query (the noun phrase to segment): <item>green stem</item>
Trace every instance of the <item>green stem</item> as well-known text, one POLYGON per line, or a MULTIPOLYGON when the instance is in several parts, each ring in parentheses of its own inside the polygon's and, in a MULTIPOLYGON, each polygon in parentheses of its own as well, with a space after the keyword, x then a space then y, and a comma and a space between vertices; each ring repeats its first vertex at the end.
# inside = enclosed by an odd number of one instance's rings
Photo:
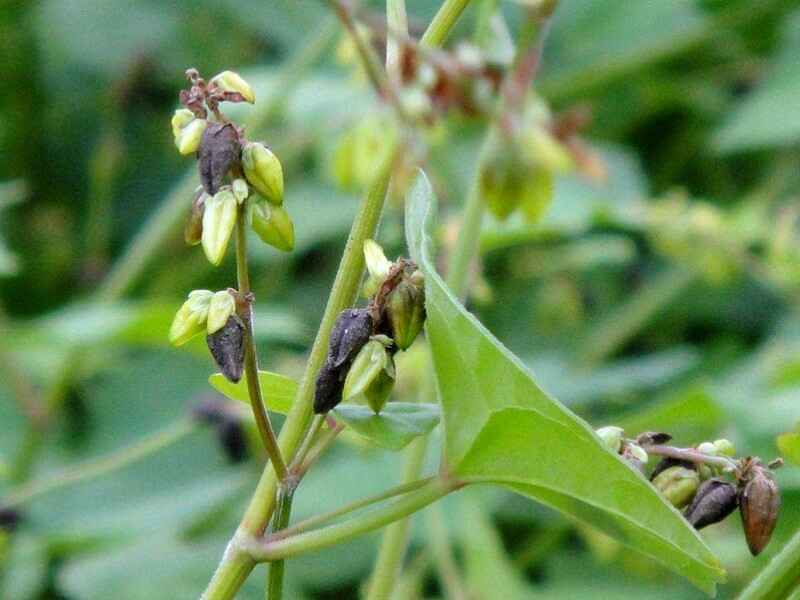
MULTIPOLYGON (((378 555, 370 582, 367 600, 384 600, 390 597, 401 570, 404 555, 408 544, 410 519, 402 519, 390 525, 384 533, 378 555)), ((406 456, 402 479, 404 486, 419 479, 423 466, 428 444, 428 436, 423 436, 416 439, 406 452, 406 456)))
MULTIPOLYGON (((277 501, 277 505, 273 521, 273 532, 277 532, 285 529, 288 525, 291 513, 291 509, 294 492, 294 487, 282 487, 277 501)), ((277 560, 270 563, 266 600, 281 600, 283 591, 283 584, 285 568, 285 560, 277 560)))
MULTIPOLYGON (((311 422, 312 406, 316 377, 325 359, 330 333, 338 314, 354 302, 364 269, 363 244, 366 239, 374 237, 382 213, 394 158, 396 146, 378 170, 363 200, 353 224, 315 341, 294 403, 279 436, 279 443, 283 456, 293 456, 311 422)), ((228 546, 203 596, 203 600, 222 600, 232 598, 241 586, 254 566, 254 560, 240 548, 241 541, 262 533, 273 511, 277 484, 274 471, 268 466, 263 473, 238 529, 228 546)), ((455 22, 455 17, 444 18, 437 15, 428 30, 436 29, 428 38, 429 45, 440 45, 455 22)), ((439 12, 452 13, 456 4, 461 5, 458 15, 469 0, 446 0, 439 12)))
POLYGON ((416 512, 453 491, 461 485, 435 477, 415 491, 394 502, 376 509, 358 518, 283 539, 262 541, 255 538, 242 540, 244 547, 256 561, 262 562, 284 559, 303 553, 323 549, 352 539, 368 532, 373 531, 416 512))
POLYGON ((791 597, 800 590, 800 530, 798 530, 782 549, 778 552, 761 572, 752 580, 739 597, 739 600, 781 600, 791 597))
POLYGON ((236 227, 236 256, 238 287, 239 294, 245 298, 245 309, 246 314, 242 315, 245 324, 244 341, 245 350, 244 365, 245 374, 251 406, 259 433, 277 476, 282 481, 287 477, 287 469, 268 415, 265 408, 258 373, 258 362, 253 333, 252 299, 248 298, 251 292, 247 254, 246 205, 242 204, 238 209, 236 227))
POLYGON ((434 478, 428 478, 413 481, 388 489, 376 495, 358 500, 347 504, 333 511, 308 518, 281 532, 280 536, 271 536, 275 539, 288 537, 314 528, 348 514, 378 503, 416 490, 428 484, 434 478))
POLYGON ((197 429, 198 425, 190 419, 182 418, 167 428, 139 441, 132 445, 97 459, 88 461, 63 471, 45 480, 31 482, 11 491, 0 503, 3 506, 16 506, 53 491, 78 483, 103 476, 120 469, 158 452, 182 439, 197 429))
POLYGON ((469 3, 469 0, 445 0, 427 29, 424 33, 421 39, 421 44, 432 47, 441 47, 463 11, 469 3))
POLYGON ((449 600, 467 600, 469 595, 463 584, 461 576, 451 550, 449 537, 440 505, 433 505, 428 512, 429 533, 432 543, 433 558, 445 593, 445 597, 449 600))

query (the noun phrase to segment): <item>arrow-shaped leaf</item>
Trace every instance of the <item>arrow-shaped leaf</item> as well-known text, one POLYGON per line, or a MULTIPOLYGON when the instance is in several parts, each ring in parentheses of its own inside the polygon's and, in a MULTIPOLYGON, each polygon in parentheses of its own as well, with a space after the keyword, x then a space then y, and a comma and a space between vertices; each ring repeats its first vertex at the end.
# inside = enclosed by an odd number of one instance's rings
POLYGON ((620 457, 607 449, 586 423, 540 389, 528 369, 460 304, 435 271, 427 229, 435 209, 435 198, 425 175, 420 173, 406 200, 406 230, 411 254, 426 276, 427 331, 442 405, 445 440, 445 461, 450 472, 469 482, 487 482, 501 484, 607 532, 629 546, 663 563, 712 595, 717 582, 724 580, 724 571, 696 531, 688 525, 677 510, 663 500, 646 479, 627 465, 620 457))

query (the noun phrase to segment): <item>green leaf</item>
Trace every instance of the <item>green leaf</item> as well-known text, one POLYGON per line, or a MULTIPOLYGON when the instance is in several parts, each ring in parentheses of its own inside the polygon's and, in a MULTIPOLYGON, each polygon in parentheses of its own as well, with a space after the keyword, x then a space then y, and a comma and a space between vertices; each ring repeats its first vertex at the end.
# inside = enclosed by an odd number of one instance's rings
POLYGON ((607 532, 625 544, 657 560, 711 594, 725 575, 717 560, 694 529, 687 524, 678 511, 664 501, 642 475, 630 468, 619 456, 607 450, 587 424, 541 390, 523 364, 466 311, 435 272, 430 252, 430 237, 427 232, 436 201, 424 173, 418 177, 407 198, 406 230, 412 255, 425 273, 428 318, 426 326, 443 409, 445 458, 450 472, 466 481, 499 483, 607 532))
MULTIPOLYGON (((290 378, 276 373, 260 370, 258 376, 264 400, 269 411, 284 414, 288 413, 294 401, 298 386, 297 382, 290 378)), ((240 401, 249 405, 250 399, 247 384, 247 378, 246 373, 238 383, 229 382, 220 372, 209 376, 209 382, 214 389, 231 399, 240 401)))
POLYGON ((800 465, 800 433, 794 432, 781 434, 777 439, 777 445, 783 457, 787 459, 795 464, 800 465))
POLYGON ((796 59, 800 48, 800 13, 795 13, 794 17, 788 21, 784 30, 784 43, 768 75, 758 89, 748 95, 732 110, 716 133, 714 139, 714 144, 719 151, 725 153, 769 147, 790 145, 800 140, 800 107, 796 101, 800 90, 800 62, 796 59))
POLYGON ((434 404, 389 402, 378 415, 368 406, 345 404, 340 404, 332 411, 335 416, 360 435, 378 446, 392 450, 402 449, 416 437, 427 434, 438 424, 440 417, 439 406, 434 404))

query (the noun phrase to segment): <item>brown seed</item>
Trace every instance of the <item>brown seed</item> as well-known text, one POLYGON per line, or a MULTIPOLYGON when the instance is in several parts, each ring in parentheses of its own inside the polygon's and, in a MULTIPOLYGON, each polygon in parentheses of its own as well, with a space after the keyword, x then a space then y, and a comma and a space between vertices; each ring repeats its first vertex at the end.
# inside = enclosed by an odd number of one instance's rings
POLYGON ((747 544, 752 554, 756 556, 768 545, 773 531, 776 525, 781 503, 780 493, 777 485, 769 472, 761 466, 754 466, 749 477, 740 485, 739 498, 740 511, 747 544))
POLYGON ((223 327, 214 333, 207 336, 207 344, 214 359, 222 374, 230 381, 237 383, 241 378, 243 373, 244 357, 244 323, 235 315, 231 315, 223 327))
POLYGON ((735 486, 727 482, 717 479, 709 479, 701 484, 692 502, 684 514, 689 523, 699 530, 709 525, 722 521, 735 510, 738 504, 737 492, 735 486))

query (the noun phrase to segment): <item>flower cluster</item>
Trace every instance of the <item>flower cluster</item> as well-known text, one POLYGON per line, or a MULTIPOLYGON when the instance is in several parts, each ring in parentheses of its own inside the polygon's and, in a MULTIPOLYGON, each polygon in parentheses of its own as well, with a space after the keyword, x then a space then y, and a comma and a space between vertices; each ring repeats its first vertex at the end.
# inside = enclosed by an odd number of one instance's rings
POLYGON ((191 85, 179 95, 184 108, 176 110, 171 122, 176 147, 182 155, 196 154, 201 184, 195 194, 185 231, 185 239, 189 245, 201 244, 208 260, 218 266, 223 260, 236 223, 239 211, 243 211, 252 228, 264 242, 284 251, 292 250, 294 243, 294 226, 283 205, 283 175, 281 163, 266 145, 246 139, 244 131, 226 118, 218 109, 221 102, 255 102, 255 95, 249 84, 233 71, 224 71, 206 83, 193 68, 186 72, 191 85))
POLYGON ((780 492, 771 470, 783 464, 780 458, 766 466, 756 457, 735 458, 735 446, 727 439, 704 442, 693 448, 677 448, 665 445, 671 440, 670 434, 651 432, 642 433, 634 439, 625 438, 623 429, 615 426, 599 428, 596 433, 610 450, 624 457, 635 468, 644 473, 651 454, 662 457, 649 474, 649 480, 667 501, 677 508, 681 508, 687 521, 697 529, 722 521, 739 508, 746 540, 752 555, 758 555, 767 545, 777 522, 781 503, 780 492))
POLYGON ((425 320, 423 275, 410 260, 400 258, 394 262, 388 261, 380 245, 369 239, 363 244, 368 276, 363 287, 364 295, 370 299, 368 307, 347 309, 339 315, 331 333, 326 361, 317 378, 315 394, 314 409, 317 414, 328 412, 343 400, 367 403, 377 415, 387 402, 393 388, 396 377, 394 354, 399 350, 407 350, 421 331, 425 320))

